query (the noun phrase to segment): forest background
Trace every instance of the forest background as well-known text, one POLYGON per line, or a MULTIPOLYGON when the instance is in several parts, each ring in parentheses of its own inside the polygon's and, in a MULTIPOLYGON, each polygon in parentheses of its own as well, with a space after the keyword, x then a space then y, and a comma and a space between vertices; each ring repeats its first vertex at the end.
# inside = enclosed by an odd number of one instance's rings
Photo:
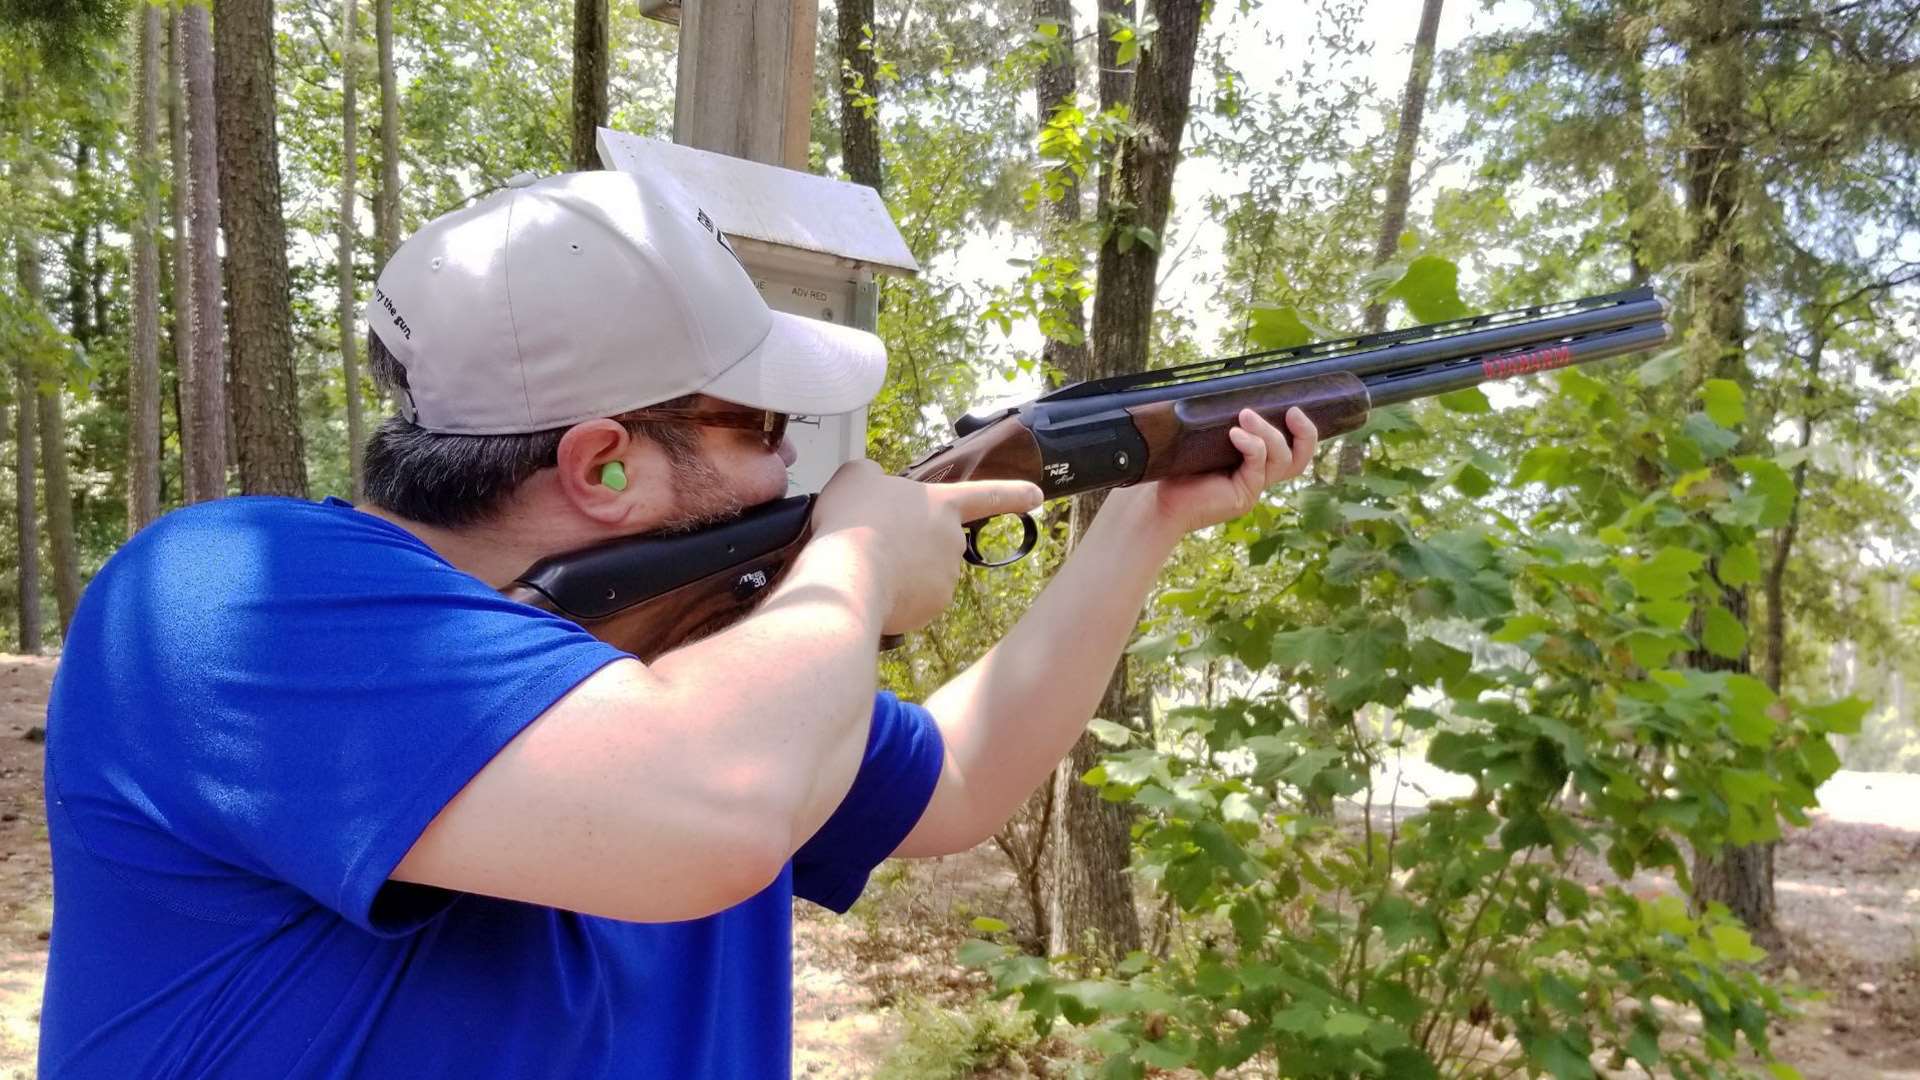
MULTIPOLYGON (((1789 943, 1774 918, 1774 845, 1835 769, 1916 769, 1920 546, 1913 484, 1920 445, 1912 350, 1920 302, 1920 4, 1646 0, 1462 3, 847 0, 821 10, 809 166, 878 187, 925 272, 883 284, 881 325, 893 368, 870 417, 869 455, 895 469, 941 438, 949 418, 1059 381, 1650 284, 1674 301, 1679 340, 1653 356, 1390 410, 1322 456, 1312 483, 1188 543, 1161 583, 1091 736, 995 844, 1022 898, 960 955, 1039 1028, 1079 1031, 1069 1056, 1113 1072, 1268 1064, 1288 1075, 1590 1075, 1609 1064, 1700 1075, 1768 1063, 1768 1026, 1792 1008, 1776 955, 1789 943), (1415 819, 1396 815, 1390 762, 1413 757, 1465 784, 1415 819), (1683 903, 1627 887, 1648 869, 1667 874, 1683 903)), ((666 138, 672 130, 675 32, 619 2, 542 5, 392 0, 162 5, 6 0, 0 40, 0 239, 7 251, 0 352, 9 357, 1 634, 20 653, 53 649, 86 580, 139 525, 184 502, 246 492, 353 496, 359 441, 385 408, 360 370, 360 303, 396 238, 512 177, 584 164, 593 124, 666 138)), ((999 635, 1049 574, 1093 503, 1054 513, 1046 552, 1013 571, 970 575, 948 616, 882 663, 887 681, 910 695, 940 684, 999 635)))

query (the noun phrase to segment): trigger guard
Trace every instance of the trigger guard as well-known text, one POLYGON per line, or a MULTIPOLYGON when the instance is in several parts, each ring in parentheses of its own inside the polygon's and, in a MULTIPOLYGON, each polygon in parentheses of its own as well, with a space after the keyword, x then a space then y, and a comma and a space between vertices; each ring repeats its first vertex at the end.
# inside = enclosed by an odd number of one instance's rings
POLYGON ((1020 547, 1005 559, 995 561, 987 559, 979 550, 978 543, 982 528, 991 518, 966 524, 966 543, 965 560, 972 565, 989 568, 1009 565, 1025 557, 1036 547, 1039 535, 1037 523, 1030 514, 1023 513, 1018 515, 1022 523, 1023 535, 1020 547))

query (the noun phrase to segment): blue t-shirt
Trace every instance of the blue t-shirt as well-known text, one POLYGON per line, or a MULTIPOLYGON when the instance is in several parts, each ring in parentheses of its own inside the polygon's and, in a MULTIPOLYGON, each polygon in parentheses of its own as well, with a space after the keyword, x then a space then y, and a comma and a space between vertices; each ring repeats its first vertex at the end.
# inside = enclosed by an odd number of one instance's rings
POLYGON ((436 813, 518 732, 593 671, 625 655, 567 622, 506 599, 401 530, 341 503, 237 497, 172 513, 127 544, 89 585, 68 638, 49 707, 46 783, 56 896, 39 1059, 42 1077, 782 1077, 790 1073, 792 896, 844 911, 923 812, 940 770, 940 739, 925 710, 878 695, 864 762, 844 803, 765 892, 727 911, 688 923, 638 924, 386 880, 436 813))

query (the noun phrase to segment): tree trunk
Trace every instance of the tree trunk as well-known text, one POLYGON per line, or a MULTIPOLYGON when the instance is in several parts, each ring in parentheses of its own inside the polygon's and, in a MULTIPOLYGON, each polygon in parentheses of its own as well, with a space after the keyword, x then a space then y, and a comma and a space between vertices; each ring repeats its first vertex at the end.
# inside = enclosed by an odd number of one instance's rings
POLYGON ((273 36, 273 0, 222 0, 214 28, 218 62, 215 67, 220 173, 220 214, 227 245, 225 281, 230 304, 232 412, 242 493, 306 497, 307 483, 297 387, 292 357, 291 300, 276 129, 273 36))
POLYGON ((48 531, 48 549, 51 557, 62 640, 70 628, 80 595, 77 548, 74 526, 62 387, 41 393, 38 403, 38 425, 41 447, 41 470, 48 531))
MULTIPOLYGON (((38 440, 38 468, 40 473, 54 583, 62 636, 70 625, 79 592, 62 388, 56 383, 50 390, 41 390, 37 385, 47 373, 36 373, 35 429, 38 440)), ((77 223, 67 251, 68 296, 71 336, 83 352, 91 352, 97 337, 91 282, 100 262, 88 260, 89 224, 83 220, 77 223)), ((29 235, 20 236, 19 283, 22 297, 32 310, 44 309, 44 283, 39 249, 29 235)), ((92 147, 83 140, 76 148, 74 182, 76 189, 88 187, 92 147)))
MULTIPOLYGON (((1091 736, 1083 734, 1075 743, 1068 758, 1054 770, 1052 800, 1047 921, 1047 950, 1052 955, 1067 953, 1113 960, 1143 947, 1143 935, 1128 869, 1131 852, 1131 815, 1124 806, 1104 800, 1096 789, 1080 779, 1098 763, 1102 748, 1091 736)), ((1116 666, 1096 714, 1100 717, 1132 727, 1138 701, 1131 700, 1127 692, 1127 663, 1124 657, 1116 666)))
POLYGON ((354 502, 363 499, 362 463, 365 437, 356 334, 357 311, 354 260, 358 125, 356 92, 357 0, 344 0, 342 53, 343 76, 343 154, 338 249, 339 326, 349 458, 349 484, 354 502))
MULTIPOLYGON (((1126 913, 1069 920, 1069 908, 1099 908, 1098 900, 1069 899, 1054 883, 1055 806, 1074 797, 1071 787, 1086 768, 1073 769, 1071 757, 1031 794, 1023 809, 996 834, 996 842, 1010 862, 1027 900, 1035 938, 1033 945, 1042 952, 1066 952, 1073 934, 1068 923, 1119 925, 1125 934, 1126 913)), ((1054 46, 1035 74, 1037 121, 1044 126, 1062 105, 1074 101, 1077 90, 1077 70, 1073 59, 1074 24, 1071 0, 1034 0, 1035 22, 1050 21, 1059 27, 1054 46)), ((1078 261, 1084 255, 1078 229, 1081 218, 1081 194, 1077 174, 1062 166, 1048 181, 1062 186, 1060 197, 1041 201, 1043 249, 1056 257, 1069 253, 1078 261)), ((1077 297, 1069 304, 1062 302, 1059 316, 1081 340, 1068 342, 1049 336, 1042 353, 1048 373, 1082 373, 1092 370, 1084 335, 1084 313, 1077 297)), ((1116 864, 1120 871, 1109 875, 1117 885, 1108 894, 1130 898, 1124 871, 1129 854, 1122 850, 1116 864)), ((1090 882, 1077 877, 1065 886, 1077 896, 1091 891, 1090 882)), ((1084 816, 1088 809, 1077 804, 1076 811, 1084 816)))
MULTIPOLYGON (((1044 128, 1062 107, 1073 104, 1077 97, 1077 73, 1073 50, 1075 35, 1071 0, 1034 0, 1035 22, 1050 21, 1059 27, 1053 46, 1035 73, 1037 121, 1044 128)), ((1085 254, 1079 233, 1082 214, 1080 181, 1072 167, 1056 166, 1045 179, 1049 188, 1058 186, 1058 198, 1042 198, 1041 207, 1043 242, 1054 257, 1071 256, 1077 266, 1084 261, 1085 254)), ((1066 325, 1071 342, 1050 334, 1043 347, 1043 361, 1049 373, 1057 371, 1078 379, 1093 369, 1085 336, 1085 311, 1079 295, 1058 297, 1057 317, 1066 325)))
MULTIPOLYGON (((1747 268, 1737 219, 1746 183, 1744 114, 1746 86, 1742 25, 1750 14, 1746 0, 1722 0, 1697 6, 1675 21, 1674 36, 1686 49, 1681 92, 1687 138, 1684 166, 1690 226, 1691 306, 1694 313, 1690 337, 1699 377, 1727 378, 1748 385, 1745 362, 1747 268)), ((1693 893, 1696 903, 1723 902, 1763 944, 1776 942, 1772 844, 1694 852, 1693 893)), ((1698 669, 1746 672, 1752 667, 1750 653, 1731 661, 1701 650, 1689 659, 1698 669)), ((1743 624, 1749 620, 1745 588, 1724 588, 1720 602, 1743 624)))
MULTIPOLYGON (((1390 261, 1398 251, 1399 239, 1405 229, 1411 194, 1411 174, 1416 155, 1430 81, 1443 0, 1424 0, 1416 35, 1393 154, 1387 178, 1382 219, 1374 254, 1375 268, 1390 261)), ((1366 442, 1362 439, 1348 439, 1341 442, 1336 471, 1339 480, 1359 473, 1364 465, 1366 442)), ((1364 330, 1371 334, 1385 330, 1388 304, 1376 301, 1366 308, 1364 330)))
MULTIPOLYGON (((1444 0, 1424 0, 1413 49, 1408 78, 1404 91, 1395 145, 1387 179, 1382 219, 1374 254, 1375 268, 1390 261, 1398 251, 1399 239, 1405 228, 1411 194, 1411 175, 1423 122, 1425 104, 1430 83, 1439 22, 1444 0)), ((1373 303, 1366 309, 1365 330, 1370 333, 1384 331, 1387 312, 1386 303, 1373 303)))
POLYGON ((1628 124, 1633 143, 1633 151, 1629 160, 1621 164, 1629 203, 1627 229, 1630 287, 1641 287, 1649 282, 1652 271, 1648 250, 1651 241, 1647 218, 1654 200, 1658 196, 1659 181, 1652 168, 1647 131, 1647 107, 1644 88, 1644 60, 1637 54, 1632 56, 1623 80, 1628 124))
MULTIPOLYGON (((1092 955, 1119 956, 1141 947, 1143 937, 1127 871, 1130 860, 1130 813, 1124 805, 1107 802, 1080 779, 1098 758, 1099 744, 1084 733, 1052 775, 1046 878, 1049 887, 1044 941, 1050 954, 1087 950, 1092 955)), ((1102 112, 1128 105, 1134 84, 1134 64, 1121 65, 1113 36, 1118 20, 1137 21, 1135 0, 1100 0, 1097 17, 1098 95, 1102 112)), ((1084 343, 1077 351, 1052 353, 1069 382, 1091 378, 1103 373, 1103 358, 1084 343)), ((1102 154, 1097 202, 1098 222, 1108 223, 1121 153, 1102 154)), ((1069 512, 1069 548, 1083 533, 1103 500, 1098 493, 1072 499, 1069 512)), ((1126 713, 1111 709, 1126 681, 1125 656, 1117 663, 1099 708, 1102 718, 1125 721, 1126 713)), ((1045 70, 1036 74, 1036 87, 1046 76, 1045 70)))
MULTIPOLYGON (((1119 23, 1138 23, 1136 0, 1098 0, 1095 32, 1097 69, 1096 87, 1100 112, 1107 113, 1118 107, 1130 107, 1137 60, 1122 65, 1119 60, 1119 45, 1112 38, 1119 23)), ((1115 151, 1101 154, 1096 202, 1096 220, 1103 232, 1110 225, 1120 153, 1115 151)))
POLYGON ((192 256, 188 236, 191 185, 187 142, 186 61, 181 7, 174 6, 169 17, 169 90, 168 99, 169 147, 171 168, 170 203, 172 222, 171 342, 175 372, 174 405, 183 485, 191 465, 193 445, 184 400, 190 398, 194 333, 192 313, 192 256))
MULTIPOLYGON (((1775 534, 1772 556, 1763 581, 1763 594, 1765 598, 1765 680, 1774 693, 1779 694, 1784 684, 1786 620, 1785 615, 1784 580, 1797 534, 1808 466, 1804 457, 1794 469, 1792 475, 1795 498, 1787 523, 1775 534)), ((1817 381, 1826 342, 1827 329, 1823 323, 1815 332, 1815 341, 1805 369, 1802 388, 1802 406, 1797 445, 1803 452, 1810 446, 1813 429, 1813 413, 1818 385, 1817 381)))
POLYGON ((571 163, 575 170, 599 169, 595 146, 597 128, 605 124, 608 113, 608 74, 608 0, 574 0, 571 163))
POLYGON ((138 140, 134 170, 137 210, 133 231, 133 335, 129 365, 128 536, 134 535, 159 515, 160 441, 158 251, 159 206, 157 185, 159 174, 158 135, 160 68, 161 8, 150 3, 139 8, 138 45, 138 140))
POLYGON ((190 237, 187 257, 182 260, 192 291, 186 318, 191 328, 191 358, 183 374, 188 418, 188 437, 182 444, 192 450, 183 467, 186 502, 193 503, 224 497, 227 491, 227 469, 230 462, 220 262, 218 253, 219 215, 219 188, 214 69, 208 8, 198 3, 184 3, 180 11, 185 73, 191 189, 190 237))
MULTIPOLYGON (((1113 16, 1130 17, 1130 5, 1101 0, 1101 96, 1104 109, 1127 95, 1134 132, 1119 143, 1110 170, 1103 173, 1102 213, 1090 367, 1081 377, 1140 371, 1147 368, 1159 251, 1170 210, 1171 187, 1189 107, 1192 72, 1203 7, 1201 0, 1156 0, 1151 4, 1157 30, 1140 54, 1137 72, 1122 71, 1110 40, 1113 16)), ((1055 810, 1052 848, 1054 892, 1049 912, 1049 949, 1053 952, 1094 950, 1115 957, 1142 947, 1142 933, 1126 868, 1130 853, 1129 815, 1078 780, 1098 757, 1098 747, 1084 734, 1068 759, 1055 772, 1055 810)), ((1102 717, 1124 723, 1144 708, 1128 696, 1125 658, 1117 664, 1099 711, 1102 717)), ((1083 496, 1074 500, 1072 534, 1077 538, 1098 508, 1097 498, 1083 496)))
MULTIPOLYGON (((21 653, 34 654, 42 652, 42 629, 38 518, 36 502, 38 376, 24 355, 15 358, 16 524, 18 547, 18 648, 21 653)), ((24 300, 34 304, 39 294, 40 260, 35 238, 23 230, 15 236, 17 251, 17 277, 24 300)))
POLYGON ((1131 96, 1130 115, 1136 130, 1119 142, 1100 252, 1093 319, 1092 353, 1100 373, 1137 372, 1147 367, 1160 247, 1169 215, 1171 188, 1189 108, 1192 71, 1203 4, 1198 0, 1157 0, 1152 5, 1158 28, 1141 54, 1131 96))
POLYGON ((840 77, 839 111, 841 119, 842 153, 845 170, 851 180, 884 193, 884 178, 877 115, 878 82, 876 58, 868 41, 875 23, 874 0, 839 0, 836 17, 837 42, 840 77))
POLYGON ((393 53, 392 0, 375 0, 377 41, 381 95, 381 178, 376 206, 376 232, 378 245, 376 274, 390 257, 398 243, 399 159, 399 116, 393 53))

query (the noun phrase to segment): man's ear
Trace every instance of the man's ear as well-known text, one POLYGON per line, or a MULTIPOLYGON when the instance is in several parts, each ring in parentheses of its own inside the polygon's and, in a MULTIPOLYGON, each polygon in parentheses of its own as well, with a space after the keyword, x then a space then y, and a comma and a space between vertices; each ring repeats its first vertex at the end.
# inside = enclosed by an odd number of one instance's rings
POLYGON ((652 515, 666 486, 659 482, 665 464, 663 450, 648 440, 634 438, 623 425, 609 419, 597 419, 573 426, 562 437, 557 451, 558 485, 566 499, 586 516, 603 525, 624 528, 652 515), (608 484, 610 465, 615 466, 626 483, 608 484))

